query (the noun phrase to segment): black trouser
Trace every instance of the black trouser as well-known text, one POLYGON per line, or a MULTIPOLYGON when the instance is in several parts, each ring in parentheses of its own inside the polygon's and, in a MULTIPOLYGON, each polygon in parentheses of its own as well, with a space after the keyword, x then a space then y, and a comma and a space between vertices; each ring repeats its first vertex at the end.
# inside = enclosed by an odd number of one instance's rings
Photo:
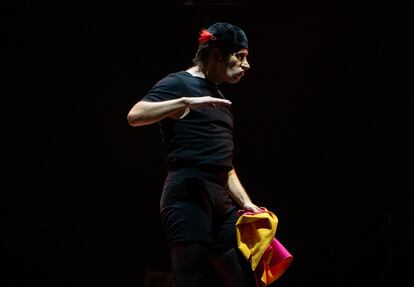
POLYGON ((247 261, 243 258, 235 248, 232 248, 219 255, 212 255, 210 247, 202 244, 189 244, 187 245, 175 245, 171 247, 172 278, 174 287, 217 287, 221 286, 232 287, 242 287, 255 286, 254 279, 247 261))
POLYGON ((162 221, 166 231, 168 241, 171 247, 171 259, 174 287, 183 287, 220 286, 222 281, 222 286, 236 287, 249 286, 255 286, 247 283, 250 279, 251 271, 246 260, 241 257, 236 246, 236 233, 235 224, 237 220, 236 211, 237 209, 229 195, 227 183, 227 173, 204 172, 193 168, 186 168, 169 172, 165 183, 160 205, 162 221))

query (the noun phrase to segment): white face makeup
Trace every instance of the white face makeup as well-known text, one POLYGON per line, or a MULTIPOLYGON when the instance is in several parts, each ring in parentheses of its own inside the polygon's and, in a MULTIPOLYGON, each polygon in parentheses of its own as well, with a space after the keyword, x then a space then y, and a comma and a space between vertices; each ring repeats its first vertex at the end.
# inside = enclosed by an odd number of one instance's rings
POLYGON ((251 68, 247 60, 248 54, 248 50, 246 49, 242 49, 230 55, 226 62, 225 60, 223 63, 225 66, 225 76, 224 74, 225 80, 223 81, 230 83, 237 83, 243 76, 245 72, 246 71, 251 68))

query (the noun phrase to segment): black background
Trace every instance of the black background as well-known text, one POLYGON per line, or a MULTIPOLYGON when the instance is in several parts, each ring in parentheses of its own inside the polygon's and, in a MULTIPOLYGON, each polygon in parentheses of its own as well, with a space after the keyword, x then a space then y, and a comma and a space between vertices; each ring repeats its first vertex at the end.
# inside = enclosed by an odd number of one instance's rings
POLYGON ((406 3, 315 1, 287 1, 267 2, 247 1, 177 1, 144 3, 140 1, 59 2, 51 5, 38 1, 25 1, 16 6, 17 15, 5 23, 8 52, 2 68, 7 74, 3 79, 14 88, 5 102, 13 108, 6 108, 4 195, 17 195, 5 198, 6 222, 3 229, 3 245, 7 266, 4 273, 9 285, 32 285, 36 282, 75 286, 106 284, 113 286, 142 286, 148 274, 169 271, 168 250, 159 218, 158 207, 165 170, 162 161, 162 147, 157 124, 136 128, 128 126, 126 116, 130 108, 155 82, 168 73, 188 68, 196 49, 199 30, 218 21, 227 21, 242 27, 249 37, 251 70, 238 85, 222 84, 223 93, 232 101, 235 118, 235 166, 242 182, 255 203, 275 212, 279 219, 277 237, 295 257, 291 267, 273 286, 404 286, 396 283, 409 278, 408 255, 412 248, 409 233, 413 223, 408 210, 411 206, 412 100, 408 90, 407 55, 410 33, 408 28, 411 5, 406 3))

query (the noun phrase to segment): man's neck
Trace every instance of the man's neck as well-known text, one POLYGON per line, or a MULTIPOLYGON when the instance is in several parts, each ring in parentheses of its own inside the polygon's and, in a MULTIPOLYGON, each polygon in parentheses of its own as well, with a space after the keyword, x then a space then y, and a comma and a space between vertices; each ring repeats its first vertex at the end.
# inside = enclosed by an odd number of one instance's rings
POLYGON ((201 71, 200 67, 198 66, 194 66, 186 70, 188 72, 195 77, 203 78, 207 78, 205 76, 205 73, 201 71))

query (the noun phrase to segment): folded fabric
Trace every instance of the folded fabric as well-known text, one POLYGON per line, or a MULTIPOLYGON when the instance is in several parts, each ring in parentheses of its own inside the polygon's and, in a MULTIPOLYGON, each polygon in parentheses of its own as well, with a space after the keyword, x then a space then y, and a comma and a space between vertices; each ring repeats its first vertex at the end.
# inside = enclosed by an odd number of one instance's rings
POLYGON ((260 287, 266 286, 278 279, 286 270, 292 261, 293 257, 275 237, 278 221, 278 219, 274 213, 263 207, 259 212, 247 212, 241 209, 238 213, 239 217, 236 223, 236 231, 238 247, 246 259, 250 261, 252 269, 255 275, 257 284, 260 287))

